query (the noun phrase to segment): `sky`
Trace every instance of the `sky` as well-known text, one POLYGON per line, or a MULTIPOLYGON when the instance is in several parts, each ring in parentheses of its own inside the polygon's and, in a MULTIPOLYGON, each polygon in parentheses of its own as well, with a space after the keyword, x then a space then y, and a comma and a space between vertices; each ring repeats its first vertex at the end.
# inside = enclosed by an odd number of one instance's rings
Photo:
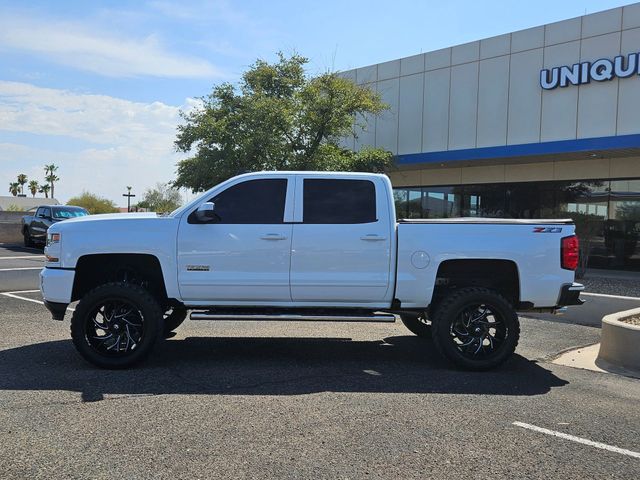
POLYGON ((121 205, 127 204, 122 196, 129 184, 140 198, 148 187, 175 179, 175 164, 187 155, 175 152, 173 144, 181 112, 197 107, 197 98, 208 94, 215 84, 236 81, 257 58, 272 61, 278 51, 301 54, 309 58, 308 73, 312 75, 330 70, 345 70, 425 52, 620 6, 632 2, 608 0, 546 0, 348 1, 324 0, 320 2, 288 1, 163 0, 143 1, 0 1, 0 179, 8 193, 8 185, 18 173, 26 173, 30 179, 44 180, 43 165, 53 163, 59 166, 56 197, 63 202, 85 190, 104 196, 121 205))

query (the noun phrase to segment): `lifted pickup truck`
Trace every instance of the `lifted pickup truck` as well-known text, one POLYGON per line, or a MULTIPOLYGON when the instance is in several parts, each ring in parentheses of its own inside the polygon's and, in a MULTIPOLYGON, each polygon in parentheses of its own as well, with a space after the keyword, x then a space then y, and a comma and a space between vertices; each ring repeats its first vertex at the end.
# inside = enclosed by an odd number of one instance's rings
POLYGON ((22 230, 25 247, 31 247, 40 244, 44 245, 46 240, 47 230, 53 224, 71 218, 89 215, 88 211, 81 207, 73 206, 51 205, 39 206, 33 216, 28 215, 22 217, 22 230))
POLYGON ((71 335, 76 348, 87 361, 104 368, 126 368, 144 359, 159 339, 170 336, 191 311, 191 320, 255 320, 393 322, 397 316, 417 336, 431 336, 435 347, 458 367, 480 371, 502 364, 515 350, 519 336, 518 310, 553 311, 567 305, 578 305, 582 285, 573 282, 578 259, 578 243, 571 220, 516 220, 465 218, 434 220, 396 220, 391 182, 384 174, 301 172, 262 172, 238 176, 218 185, 170 215, 142 214, 99 215, 66 221, 50 227, 46 247, 47 264, 41 273, 41 288, 45 303, 55 320, 62 320, 69 303, 80 300, 71 318, 71 335))

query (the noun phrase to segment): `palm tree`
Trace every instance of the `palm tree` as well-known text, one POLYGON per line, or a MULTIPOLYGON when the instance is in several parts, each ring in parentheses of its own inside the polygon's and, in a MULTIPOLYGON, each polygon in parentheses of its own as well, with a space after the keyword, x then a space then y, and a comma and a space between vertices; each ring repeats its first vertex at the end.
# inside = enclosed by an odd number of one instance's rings
POLYGON ((14 197, 18 195, 19 189, 20 184, 17 182, 10 182, 10 186, 9 191, 14 197))
POLYGON ((24 186, 27 182, 27 175, 25 174, 20 174, 17 176, 17 180, 20 186, 20 193, 23 194, 24 194, 24 186))
POLYGON ((37 180, 31 180, 29 183, 29 189, 33 197, 35 198, 35 196, 39 189, 39 184, 37 180))
POLYGON ((41 186, 39 192, 45 194, 45 198, 49 198, 48 193, 50 191, 51 187, 49 184, 45 184, 41 186))
POLYGON ((51 197, 54 198, 54 188, 55 182, 59 180, 59 176, 58 178, 55 174, 59 167, 54 164, 45 165, 45 180, 49 183, 51 191, 51 197))

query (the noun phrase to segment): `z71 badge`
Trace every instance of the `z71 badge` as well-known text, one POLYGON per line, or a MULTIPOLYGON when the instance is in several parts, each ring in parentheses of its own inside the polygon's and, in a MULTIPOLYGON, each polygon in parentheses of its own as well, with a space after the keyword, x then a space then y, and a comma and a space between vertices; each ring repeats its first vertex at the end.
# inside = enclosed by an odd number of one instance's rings
POLYGON ((560 233, 562 232, 562 228, 560 227, 534 227, 533 232, 534 233, 560 233))

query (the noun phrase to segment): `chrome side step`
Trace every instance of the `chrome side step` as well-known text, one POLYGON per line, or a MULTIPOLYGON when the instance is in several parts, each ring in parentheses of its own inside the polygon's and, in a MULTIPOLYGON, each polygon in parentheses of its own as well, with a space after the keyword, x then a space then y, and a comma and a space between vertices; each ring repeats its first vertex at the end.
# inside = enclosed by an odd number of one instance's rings
POLYGON ((372 322, 391 323, 395 322, 395 315, 387 313, 377 313, 369 315, 349 315, 309 314, 294 314, 290 313, 274 314, 268 314, 252 313, 248 314, 236 313, 218 313, 203 311, 196 311, 190 314, 190 320, 213 320, 236 321, 242 320, 249 321, 306 321, 329 322, 372 322))

